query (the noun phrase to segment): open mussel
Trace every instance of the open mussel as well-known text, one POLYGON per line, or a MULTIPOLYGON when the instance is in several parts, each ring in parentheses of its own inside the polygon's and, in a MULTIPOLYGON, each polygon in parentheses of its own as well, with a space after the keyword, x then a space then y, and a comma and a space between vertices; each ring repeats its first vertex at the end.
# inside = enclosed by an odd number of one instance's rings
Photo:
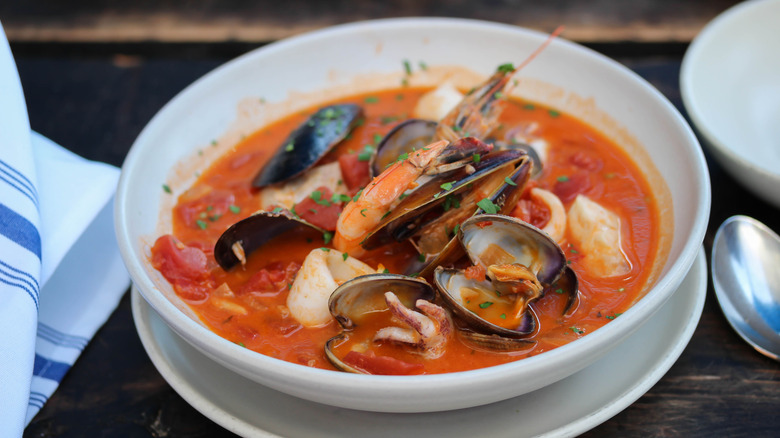
POLYGON ((330 361, 341 370, 357 373, 377 373, 363 366, 366 362, 376 362, 377 354, 373 352, 375 345, 384 344, 397 345, 413 354, 430 358, 440 356, 453 331, 452 323, 446 311, 432 302, 435 296, 435 290, 424 280, 395 274, 371 274, 355 278, 342 284, 330 297, 329 308, 332 315, 343 328, 343 332, 326 342, 325 352, 330 361))
POLYGON ((377 146, 376 151, 371 160, 371 168, 372 176, 379 175, 388 167, 398 159, 398 157, 420 149, 433 142, 433 138, 435 134, 437 122, 419 119, 410 119, 400 123, 387 133, 377 146))
POLYGON ((567 312, 571 306, 577 294, 577 280, 573 270, 567 268, 565 255, 557 243, 541 230, 517 219, 502 215, 485 214, 472 217, 462 223, 457 237, 474 266, 463 270, 437 267, 434 273, 434 280, 442 298, 459 318, 463 320, 477 332, 512 338, 520 338, 532 335, 536 329, 536 317, 528 305, 543 296, 545 292, 553 288, 568 295, 567 312))
POLYGON ((220 237, 217 241, 214 248, 214 256, 217 262, 223 269, 228 270, 239 264, 243 265, 250 254, 274 237, 296 229, 305 232, 313 230, 325 235, 326 231, 299 218, 289 211, 281 208, 273 211, 260 211, 230 226, 220 237))
POLYGON ((338 143, 342 141, 356 125, 363 115, 363 111, 360 106, 353 104, 337 104, 321 108, 290 134, 277 150, 273 157, 266 163, 253 180, 253 186, 259 188, 291 179, 301 174, 312 166, 338 143))

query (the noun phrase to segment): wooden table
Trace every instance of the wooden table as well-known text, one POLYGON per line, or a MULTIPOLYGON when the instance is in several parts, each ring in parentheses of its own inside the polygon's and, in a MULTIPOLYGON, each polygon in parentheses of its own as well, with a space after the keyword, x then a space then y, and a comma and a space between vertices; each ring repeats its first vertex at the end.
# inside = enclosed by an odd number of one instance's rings
MULTIPOLYGON (((0 5, 0 17, 12 44, 27 100, 31 124, 35 130, 87 158, 120 165, 137 134, 164 103, 197 78, 235 56, 261 44, 303 31, 336 23, 389 16, 430 15, 470 17, 513 23, 548 31, 560 23, 568 24, 567 38, 582 42, 630 67, 657 87, 684 114, 678 88, 679 65, 688 42, 706 22, 734 1, 629 2, 613 1, 587 2, 566 1, 534 2, 403 1, 375 2, 297 2, 190 2, 181 11, 173 1, 143 2, 99 8, 101 2, 85 1, 76 6, 42 1, 0 5)), ((780 365, 752 350, 731 330, 722 315, 710 285, 702 318, 690 344, 666 376, 631 406, 584 436, 777 436, 780 429, 780 365)), ((127 293, 120 305, 81 356, 50 400, 27 428, 25 437, 88 436, 222 437, 232 435, 195 411, 162 379, 143 350, 134 328, 127 293)), ((732 214, 749 214, 780 231, 780 213, 744 190, 707 155, 714 195, 710 222, 704 244, 708 255, 717 226, 732 214)))

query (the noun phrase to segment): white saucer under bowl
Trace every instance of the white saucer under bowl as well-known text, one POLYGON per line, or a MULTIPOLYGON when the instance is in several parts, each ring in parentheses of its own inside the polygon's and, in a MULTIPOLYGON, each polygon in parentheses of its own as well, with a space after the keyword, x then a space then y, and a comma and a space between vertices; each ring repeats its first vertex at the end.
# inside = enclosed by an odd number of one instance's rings
POLYGON ((766 201, 780 208, 780 0, 755 0, 741 3, 725 11, 704 27, 686 51, 680 72, 680 89, 684 105, 705 144, 720 164, 739 182, 766 201))
POLYGON ((569 377, 531 393, 489 405, 452 411, 416 414, 396 414, 359 411, 329 406, 297 398, 260 385, 225 368, 205 356, 173 332, 134 289, 132 299, 133 314, 140 338, 153 363, 170 385, 189 403, 204 415, 230 431, 246 437, 270 437, 425 436, 472 437, 574 436, 595 427, 620 412, 644 394, 669 370, 687 345, 700 319, 706 295, 707 271, 704 252, 701 248, 691 269, 676 292, 645 325, 598 361, 569 377))

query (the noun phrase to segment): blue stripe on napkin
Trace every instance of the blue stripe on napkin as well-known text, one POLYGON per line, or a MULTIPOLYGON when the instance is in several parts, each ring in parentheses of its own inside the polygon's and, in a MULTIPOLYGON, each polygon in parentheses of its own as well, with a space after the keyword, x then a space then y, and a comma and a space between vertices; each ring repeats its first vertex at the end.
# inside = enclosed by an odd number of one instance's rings
POLYGON ((80 351, 85 348, 89 341, 87 338, 73 335, 66 334, 40 322, 39 321, 37 332, 38 337, 56 345, 68 348, 74 348, 80 351))
POLYGON ((41 255, 41 239, 37 227, 25 218, 1 203, 0 204, 0 234, 15 242, 24 248, 36 255, 40 261, 41 255))
POLYGON ((38 283, 34 276, 13 267, 0 260, 0 282, 24 290, 33 300, 38 309, 39 288, 38 283))
POLYGON ((32 406, 38 409, 42 408, 42 407, 49 398, 44 394, 39 392, 31 391, 30 396, 28 403, 29 406, 32 406))
POLYGON ((38 195, 34 185, 30 181, 30 180, 17 170, 2 160, 0 160, 0 179, 6 182, 32 201, 36 208, 38 207, 38 195))
POLYGON ((60 382, 71 366, 70 364, 55 361, 44 357, 36 353, 34 362, 33 375, 36 376, 60 382))

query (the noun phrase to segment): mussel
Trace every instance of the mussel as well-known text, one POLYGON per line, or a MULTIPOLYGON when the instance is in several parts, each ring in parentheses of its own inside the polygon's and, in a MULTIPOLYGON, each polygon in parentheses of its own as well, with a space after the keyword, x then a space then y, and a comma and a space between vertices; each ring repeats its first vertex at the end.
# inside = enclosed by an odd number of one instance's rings
POLYGON ((326 231, 301 219, 286 209, 279 208, 272 211, 260 211, 230 226, 220 237, 217 241, 214 248, 214 258, 223 269, 228 270, 238 264, 246 264, 246 258, 254 251, 266 243, 272 238, 292 230, 300 230, 304 232, 314 230, 326 236, 326 231))
POLYGON ((358 277, 344 283, 331 295, 329 302, 330 312, 344 330, 326 343, 325 352, 330 361, 341 370, 358 373, 371 372, 359 365, 372 345, 378 343, 399 344, 417 354, 430 358, 441 354, 452 333, 453 327, 448 315, 444 309, 432 303, 435 296, 435 290, 425 280, 394 274, 372 274, 358 277), (358 333, 360 326, 366 326, 370 332, 358 333))
POLYGON ((389 132, 385 136, 379 143, 373 156, 371 162, 371 168, 372 176, 379 175, 402 155, 424 147, 432 142, 435 134, 437 122, 419 119, 410 119, 400 123, 389 132))
POLYGON ((273 157, 266 163, 253 180, 253 186, 259 188, 291 179, 301 174, 311 167, 337 144, 344 139, 347 135, 356 125, 363 115, 363 111, 360 106, 353 104, 337 104, 321 108, 287 137, 277 150, 273 157))
POLYGON ((568 296, 567 312, 577 296, 577 280, 573 270, 567 268, 566 258, 561 248, 545 233, 533 226, 517 219, 502 215, 485 214, 472 217, 462 223, 457 237, 474 266, 472 271, 439 267, 434 270, 434 281, 442 298, 456 315, 468 324, 475 332, 510 338, 522 338, 532 335, 537 329, 536 316, 528 305, 553 288, 568 296))

